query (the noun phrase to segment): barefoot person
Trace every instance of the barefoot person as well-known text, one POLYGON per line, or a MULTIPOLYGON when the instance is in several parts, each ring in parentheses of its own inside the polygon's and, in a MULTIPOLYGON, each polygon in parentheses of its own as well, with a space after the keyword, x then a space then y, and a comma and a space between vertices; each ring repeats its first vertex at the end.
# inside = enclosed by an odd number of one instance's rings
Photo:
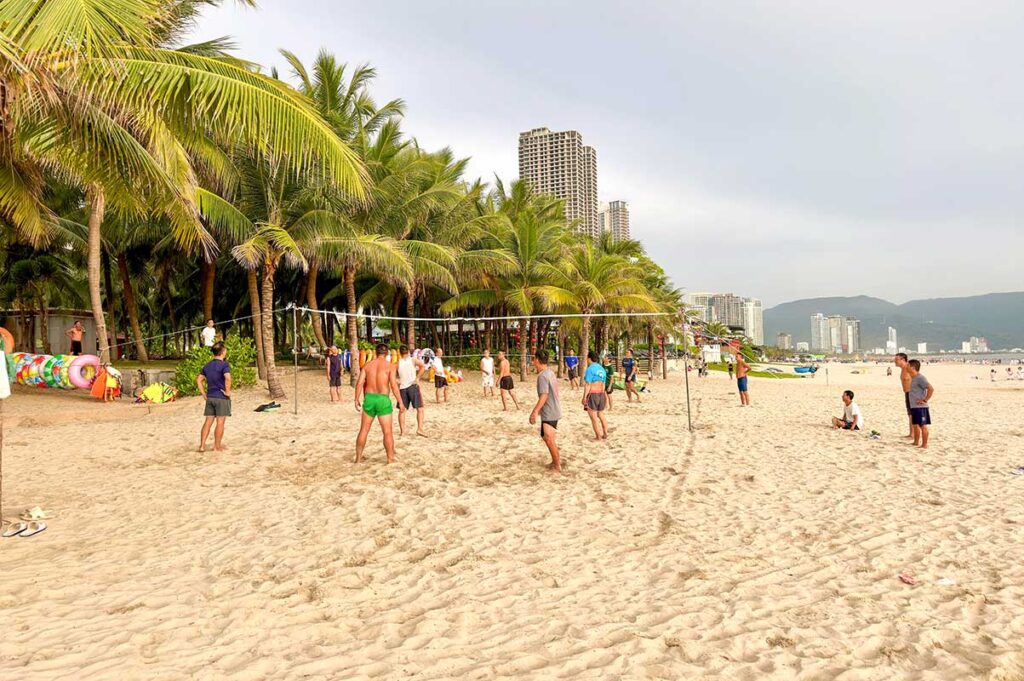
POLYGON ((730 346, 726 346, 727 350, 735 355, 735 368, 737 385, 741 401, 741 406, 749 406, 750 402, 748 388, 748 375, 750 368, 742 354, 739 350, 730 346))
POLYGON ((405 435, 405 416, 407 409, 416 409, 417 429, 417 435, 426 437, 424 426, 425 410, 419 384, 420 376, 427 368, 425 363, 420 359, 410 356, 408 347, 403 344, 400 348, 400 357, 397 367, 397 373, 401 402, 405 409, 399 412, 400 434, 405 435))
POLYGON ((216 338, 216 332, 214 320, 210 319, 206 321, 206 325, 201 332, 201 339, 204 346, 210 348, 214 345, 216 338))
POLYGON ((73 326, 65 331, 65 335, 70 339, 70 355, 79 355, 83 354, 83 344, 84 329, 81 321, 75 321, 73 326))
POLYGON ((342 368, 342 360, 339 350, 336 346, 331 346, 328 351, 327 360, 325 364, 329 387, 330 399, 331 402, 340 401, 340 392, 342 368))
POLYGON ((494 397, 495 378, 494 373, 494 358, 491 357, 489 349, 484 349, 480 364, 480 369, 482 376, 483 397, 494 397))
POLYGON ((434 357, 432 361, 432 367, 434 371, 435 397, 437 403, 441 402, 442 391, 443 392, 444 402, 448 403, 449 387, 442 358, 443 354, 442 350, 439 346, 435 351, 434 357))
POLYGON ((561 473, 560 457, 557 441, 557 428, 561 415, 557 382, 557 378, 548 366, 548 352, 544 349, 538 349, 533 358, 534 367, 538 373, 537 380, 537 388, 538 400, 529 418, 530 425, 535 425, 539 417, 540 423, 540 434, 546 445, 551 457, 551 462, 548 467, 552 471, 561 473))
POLYGON ((844 410, 842 418, 832 417, 832 423, 833 429, 854 430, 863 430, 863 419, 860 408, 854 401, 854 392, 847 390, 842 393, 842 401, 844 406, 844 410))
POLYGON ((226 449, 223 444, 223 438, 226 417, 231 416, 231 388, 232 382, 229 363, 226 361, 227 349, 223 342, 216 342, 211 349, 213 357, 202 369, 196 379, 199 391, 206 401, 204 412, 205 419, 201 431, 200 452, 205 451, 206 443, 212 425, 216 422, 214 434, 214 451, 222 451, 226 449))
POLYGON ((569 349, 564 361, 567 371, 568 378, 570 383, 570 388, 574 390, 580 388, 579 366, 580 358, 576 356, 573 350, 569 349))
POLYGON ((631 350, 627 350, 622 361, 625 388, 628 401, 632 403, 632 395, 635 395, 638 403, 640 402, 640 395, 636 388, 637 372, 637 363, 631 350))
POLYGON ((894 357, 894 364, 901 369, 900 378, 901 386, 905 396, 905 405, 908 418, 909 434, 905 437, 913 438, 914 429, 911 414, 910 388, 912 379, 909 369, 907 353, 897 353, 894 357))
POLYGON ((402 402, 394 365, 387 360, 389 349, 387 344, 381 343, 376 346, 376 357, 361 368, 355 390, 355 404, 362 412, 361 424, 356 443, 355 463, 360 463, 370 427, 376 418, 380 424, 388 463, 393 463, 395 452, 392 425, 392 408, 390 397, 391 392, 399 402, 400 414, 406 410, 402 402))
POLYGON ((612 410, 613 406, 614 375, 615 370, 610 356, 606 354, 601 365, 605 373, 605 383, 604 390, 606 398, 607 410, 612 410))
POLYGON ((502 350, 498 354, 499 368, 499 388, 503 407, 503 411, 508 411, 507 406, 506 396, 510 396, 518 411, 520 407, 514 391, 514 382, 510 368, 510 363, 502 350))
POLYGON ((587 356, 588 363, 583 380, 583 394, 582 403, 591 421, 596 440, 606 440, 608 436, 605 412, 607 401, 607 395, 605 391, 607 372, 599 362, 599 357, 597 351, 590 351, 587 356))
POLYGON ((930 419, 929 403, 934 393, 934 388, 930 383, 920 372, 920 362, 916 359, 907 361, 908 370, 911 376, 910 389, 908 393, 911 407, 911 417, 913 433, 913 444, 924 449, 928 447, 930 419))

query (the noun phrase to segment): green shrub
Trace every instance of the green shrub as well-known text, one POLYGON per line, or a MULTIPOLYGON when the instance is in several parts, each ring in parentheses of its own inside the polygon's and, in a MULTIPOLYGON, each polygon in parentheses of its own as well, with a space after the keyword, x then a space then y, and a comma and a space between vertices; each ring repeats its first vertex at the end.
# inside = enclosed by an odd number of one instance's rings
MULTIPOLYGON (((253 339, 235 334, 230 334, 225 341, 228 351, 227 360, 231 366, 232 386, 254 385, 256 381, 256 371, 255 366, 256 352, 253 339)), ((175 386, 182 395, 198 395, 196 378, 204 365, 212 359, 209 348, 199 345, 191 349, 183 360, 175 367, 175 386)))

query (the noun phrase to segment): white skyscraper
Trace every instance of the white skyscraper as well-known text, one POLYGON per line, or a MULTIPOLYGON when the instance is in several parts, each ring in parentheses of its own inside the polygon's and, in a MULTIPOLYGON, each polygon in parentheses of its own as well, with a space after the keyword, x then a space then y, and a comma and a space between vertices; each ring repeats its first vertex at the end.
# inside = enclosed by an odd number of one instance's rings
POLYGON ((594 148, 583 144, 582 135, 576 131, 553 132, 546 128, 537 128, 519 134, 519 178, 528 181, 535 193, 551 195, 563 200, 566 219, 575 224, 578 232, 595 237, 599 235, 597 189, 596 153, 594 148))
POLYGON ((845 318, 845 329, 844 342, 845 352, 853 354, 860 351, 861 347, 860 332, 860 320, 851 318, 845 318))
POLYGON ((753 344, 759 346, 764 346, 763 319, 763 312, 761 300, 756 298, 742 298, 743 324, 745 335, 750 338, 753 344))
POLYGON ((892 327, 888 327, 888 339, 886 345, 886 352, 889 354, 897 354, 899 346, 898 343, 897 330, 892 327))
POLYGON ((823 313, 816 313, 811 315, 810 321, 811 325, 811 335, 810 350, 829 350, 831 341, 828 318, 823 313))

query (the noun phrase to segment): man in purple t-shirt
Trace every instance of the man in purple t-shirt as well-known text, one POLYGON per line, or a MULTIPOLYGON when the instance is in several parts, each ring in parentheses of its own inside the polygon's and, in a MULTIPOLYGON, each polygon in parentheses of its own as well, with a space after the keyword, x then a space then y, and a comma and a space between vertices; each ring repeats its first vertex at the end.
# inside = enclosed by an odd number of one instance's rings
POLYGON ((217 342, 211 348, 214 358, 203 367, 196 379, 198 388, 206 401, 204 413, 205 420, 201 430, 201 438, 199 452, 205 451, 206 442, 212 425, 216 420, 214 451, 222 451, 226 449, 222 442, 225 425, 225 418, 231 415, 231 383, 230 364, 226 361, 227 351, 224 342, 217 342))

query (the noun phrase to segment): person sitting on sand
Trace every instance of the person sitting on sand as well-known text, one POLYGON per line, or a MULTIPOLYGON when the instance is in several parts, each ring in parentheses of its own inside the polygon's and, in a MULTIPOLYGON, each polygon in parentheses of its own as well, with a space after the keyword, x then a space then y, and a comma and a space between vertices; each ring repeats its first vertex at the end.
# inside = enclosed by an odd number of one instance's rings
POLYGON ((850 390, 845 390, 842 395, 842 401, 844 406, 844 410, 842 418, 832 417, 832 424, 834 429, 853 430, 863 430, 864 424, 860 408, 854 401, 854 393, 850 390))
POLYGON ((329 386, 330 402, 340 401, 340 392, 342 368, 342 360, 338 347, 332 345, 328 351, 327 360, 325 364, 329 386))
POLYGON ((546 445, 552 460, 548 468, 553 471, 561 474, 560 455, 557 443, 557 431, 558 423, 562 416, 560 408, 557 379, 554 373, 548 366, 548 351, 544 349, 538 349, 534 356, 534 367, 538 373, 537 380, 537 388, 538 400, 529 418, 529 423, 534 426, 540 418, 540 434, 546 445))
POLYGON ((499 367, 499 384, 500 394, 504 411, 508 411, 507 406, 506 395, 510 397, 519 411, 520 406, 514 391, 514 381, 511 374, 510 363, 503 351, 499 351, 498 355, 499 367))
POLYGON ((574 390, 580 387, 579 372, 579 366, 580 358, 576 356, 573 350, 569 349, 564 361, 567 371, 568 379, 570 383, 570 388, 574 390))
MULTIPOLYGON (((400 358, 397 367, 397 375, 401 400, 406 410, 411 408, 416 410, 417 426, 417 435, 427 437, 424 428, 425 408, 419 385, 420 376, 427 368, 425 363, 418 358, 410 356, 408 346, 402 345, 399 350, 400 358)), ((405 410, 399 412, 400 434, 404 436, 405 428, 405 410)))
POLYGON ((402 401, 396 374, 396 365, 388 361, 389 345, 380 342, 376 347, 376 357, 364 365, 360 371, 355 390, 355 405, 362 412, 360 428, 356 442, 355 464, 361 461, 369 430, 375 418, 380 423, 388 464, 394 462, 395 452, 392 424, 392 407, 389 394, 393 393, 398 402, 401 415, 406 409, 402 401))
POLYGON ((599 357, 597 351, 590 351, 587 356, 588 363, 583 380, 583 394, 582 403, 591 421, 596 440, 608 440, 608 430, 605 412, 607 404, 607 394, 605 390, 607 371, 599 362, 599 357))
POLYGON ((231 390, 232 382, 229 364, 226 360, 228 350, 223 342, 218 342, 210 349, 214 357, 202 369, 196 379, 199 392, 205 398, 204 421, 201 431, 200 452, 205 451, 206 442, 212 425, 216 421, 214 436, 214 451, 222 451, 227 448, 222 444, 226 417, 231 416, 231 390))
POLYGON ((482 381, 483 397, 494 397, 495 378, 494 373, 494 358, 491 357, 489 349, 484 349, 480 363, 480 369, 482 376, 482 381))

